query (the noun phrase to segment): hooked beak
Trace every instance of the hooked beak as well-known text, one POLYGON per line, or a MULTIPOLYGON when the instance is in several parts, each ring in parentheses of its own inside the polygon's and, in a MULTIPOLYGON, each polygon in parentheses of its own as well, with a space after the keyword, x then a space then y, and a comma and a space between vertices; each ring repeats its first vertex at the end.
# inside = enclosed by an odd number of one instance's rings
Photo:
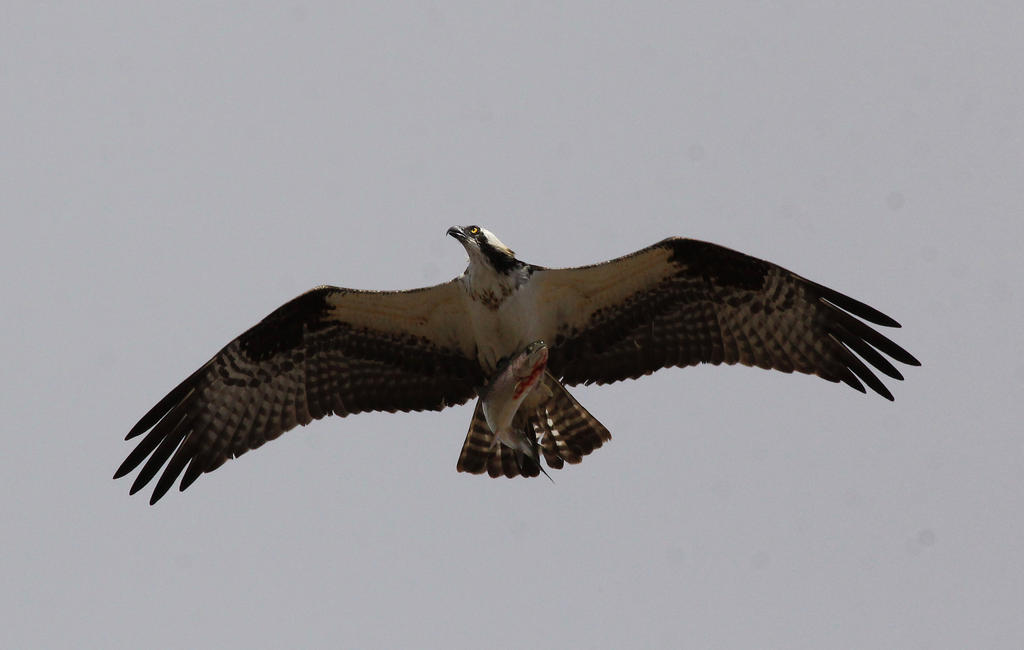
POLYGON ((450 236, 463 243, 464 243, 468 240, 468 236, 464 232, 463 228, 457 226, 453 226, 448 229, 446 234, 450 236))

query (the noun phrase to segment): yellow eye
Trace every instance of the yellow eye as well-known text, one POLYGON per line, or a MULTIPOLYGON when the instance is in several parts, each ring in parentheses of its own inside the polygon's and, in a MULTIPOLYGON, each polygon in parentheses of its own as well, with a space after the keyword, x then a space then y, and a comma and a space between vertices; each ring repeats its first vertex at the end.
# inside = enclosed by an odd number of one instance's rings
POLYGON ((478 233, 479 232, 479 228, 475 226, 469 228, 469 233, 474 235, 478 233))

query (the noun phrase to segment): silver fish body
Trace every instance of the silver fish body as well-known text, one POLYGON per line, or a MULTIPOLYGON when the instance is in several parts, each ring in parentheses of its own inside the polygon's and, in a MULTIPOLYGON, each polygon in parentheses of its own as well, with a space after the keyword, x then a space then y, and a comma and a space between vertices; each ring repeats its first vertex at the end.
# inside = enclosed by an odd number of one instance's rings
POLYGON ((547 365, 548 355, 548 348, 544 341, 539 340, 530 344, 522 351, 507 361, 484 387, 481 392, 482 410, 488 426, 494 434, 497 441, 509 447, 528 453, 534 453, 535 441, 529 440, 513 426, 513 420, 521 405, 534 388, 540 383, 547 365))

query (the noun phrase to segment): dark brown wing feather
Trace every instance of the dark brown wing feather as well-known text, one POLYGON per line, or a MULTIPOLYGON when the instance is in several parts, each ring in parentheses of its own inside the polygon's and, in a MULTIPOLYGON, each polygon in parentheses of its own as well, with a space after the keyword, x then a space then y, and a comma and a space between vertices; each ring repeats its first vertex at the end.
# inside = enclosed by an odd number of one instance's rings
POLYGON ((868 365, 897 380, 903 376, 883 355, 909 365, 921 365, 911 354, 862 321, 895 328, 898 322, 867 305, 801 277, 781 267, 714 244, 675 237, 623 258, 590 267, 539 271, 550 301, 563 306, 562 326, 552 338, 549 368, 568 384, 605 383, 642 376, 664 367, 727 363, 814 374, 833 382, 841 381, 864 393, 864 384, 891 401, 892 395, 868 365))
POLYGON ((450 322, 464 318, 450 285, 409 292, 357 292, 331 287, 319 287, 285 304, 227 346, 162 399, 129 432, 127 440, 146 433, 114 475, 119 479, 146 461, 130 489, 133 494, 150 482, 166 464, 153 492, 151 504, 160 499, 183 472, 182 491, 199 476, 289 430, 331 414, 343 416, 366 411, 436 410, 468 400, 482 381, 479 365, 466 354, 472 344, 459 340, 450 322))

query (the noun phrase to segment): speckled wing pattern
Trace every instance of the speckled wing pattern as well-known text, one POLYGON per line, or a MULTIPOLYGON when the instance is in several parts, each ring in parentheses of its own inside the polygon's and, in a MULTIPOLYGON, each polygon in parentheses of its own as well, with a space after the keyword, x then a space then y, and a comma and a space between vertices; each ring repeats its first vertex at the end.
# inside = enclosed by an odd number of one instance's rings
POLYGON ((538 462, 541 453, 550 469, 561 469, 565 462, 576 464, 611 438, 609 431, 570 395, 561 383, 547 372, 544 378, 520 408, 513 420, 513 425, 534 443, 535 458, 515 449, 497 443, 484 418, 480 402, 478 401, 457 466, 457 471, 478 474, 486 473, 492 477, 537 476, 541 471, 538 462))
POLYGON ((456 338, 463 329, 455 325, 466 317, 454 282, 403 292, 366 292, 322 286, 299 296, 232 341, 158 403, 128 432, 127 439, 146 434, 118 469, 115 478, 126 475, 145 461, 130 491, 138 492, 166 466, 157 482, 150 503, 157 502, 184 472, 179 489, 185 490, 197 477, 293 428, 333 413, 341 416, 367 411, 437 410, 467 401, 484 378, 473 354, 474 342, 456 338))
POLYGON ((673 237, 636 253, 601 264, 571 269, 544 269, 536 272, 539 289, 553 312, 542 334, 551 347, 548 368, 569 385, 612 382, 641 376, 662 368, 707 363, 741 364, 769 369, 814 374, 833 382, 843 382, 864 393, 866 385, 890 401, 894 397, 869 366, 896 380, 903 376, 884 355, 908 365, 921 365, 910 353, 865 323, 899 328, 897 321, 860 302, 768 262, 714 244, 673 237))

